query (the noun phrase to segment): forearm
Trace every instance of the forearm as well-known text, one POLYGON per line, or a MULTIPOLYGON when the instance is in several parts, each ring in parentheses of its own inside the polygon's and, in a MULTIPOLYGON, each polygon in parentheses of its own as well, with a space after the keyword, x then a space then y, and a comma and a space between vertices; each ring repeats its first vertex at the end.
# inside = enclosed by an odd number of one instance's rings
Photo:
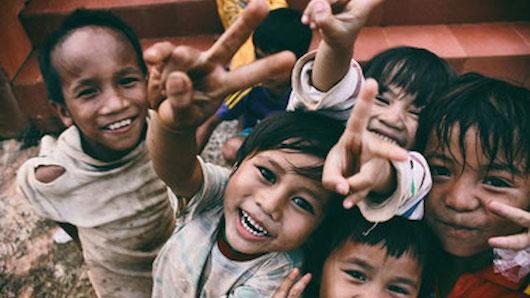
POLYGON ((315 88, 322 91, 327 91, 343 78, 349 70, 352 57, 353 46, 341 48, 328 45, 325 41, 321 41, 318 48, 315 61, 312 77, 312 83, 315 88))
POLYGON ((196 137, 196 130, 192 129, 175 132, 163 126, 158 119, 158 115, 154 115, 149 127, 147 141, 150 156, 155 170, 158 176, 178 195, 189 197, 196 193, 200 188, 202 181, 202 173, 196 157, 197 153, 196 137))

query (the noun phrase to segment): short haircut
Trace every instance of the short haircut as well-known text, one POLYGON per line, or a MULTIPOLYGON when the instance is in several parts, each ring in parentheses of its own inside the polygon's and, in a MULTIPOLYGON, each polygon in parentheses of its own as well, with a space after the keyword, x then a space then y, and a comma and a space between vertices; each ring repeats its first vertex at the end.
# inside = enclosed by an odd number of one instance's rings
POLYGON ((75 30, 86 27, 100 27, 110 29, 123 35, 133 48, 136 54, 138 66, 145 76, 147 73, 147 68, 143 59, 142 49, 138 37, 128 25, 112 13, 107 11, 92 11, 83 9, 79 9, 68 15, 59 28, 50 35, 39 52, 39 64, 46 86, 49 100, 62 104, 64 104, 64 99, 60 75, 52 62, 52 54, 53 50, 64 42, 75 30))
POLYGON ((396 47, 384 51, 375 56, 366 63, 365 68, 365 77, 370 77, 375 79, 379 84, 380 93, 384 92, 387 87, 392 84, 402 88, 408 93, 415 96, 415 100, 414 104, 418 107, 424 107, 437 98, 442 91, 449 86, 450 82, 456 77, 455 73, 445 60, 442 59, 435 54, 425 49, 412 47, 396 47))
MULTIPOLYGON (((275 113, 262 121, 254 127, 251 133, 245 140, 238 151, 236 159, 236 165, 240 164, 244 159, 257 153, 263 151, 278 149, 304 153, 325 159, 331 148, 336 144, 344 129, 344 126, 342 122, 323 115, 317 112, 307 111, 297 111, 295 112, 281 112, 275 113)), ((307 169, 296 169, 303 175, 316 180, 321 180, 323 164, 316 167, 307 169)))
POLYGON ((287 8, 280 8, 271 11, 268 16, 264 19, 256 29, 253 35, 253 40, 254 46, 267 54, 272 54, 286 50, 293 52, 298 58, 305 54, 308 50, 312 37, 312 32, 308 25, 301 24, 301 13, 295 10, 287 8))
POLYGON ((416 144, 416 149, 423 153, 431 136, 436 138, 441 149, 450 149, 453 128, 460 127, 458 136, 460 152, 465 162, 465 136, 467 131, 472 128, 476 128, 478 139, 481 143, 481 148, 491 163, 501 154, 505 162, 512 166, 512 172, 521 171, 528 173, 530 168, 530 90, 515 86, 503 81, 491 78, 475 73, 467 73, 458 78, 442 97, 423 111, 420 118, 416 144), (514 165, 519 162, 523 163, 523 168, 517 169, 514 165))
POLYGON ((433 233, 423 221, 412 221, 400 216, 396 216, 385 222, 374 223, 365 220, 358 208, 335 210, 334 214, 329 214, 321 226, 317 229, 312 247, 307 247, 307 256, 305 266, 306 271, 311 272, 314 277, 307 291, 307 297, 318 297, 324 264, 327 258, 348 241, 359 244, 365 244, 371 246, 382 246, 386 251, 387 256, 398 258, 407 255, 416 260, 421 268, 421 287, 419 291, 419 297, 426 297, 433 291, 434 281, 434 263, 439 252, 439 243, 433 233))

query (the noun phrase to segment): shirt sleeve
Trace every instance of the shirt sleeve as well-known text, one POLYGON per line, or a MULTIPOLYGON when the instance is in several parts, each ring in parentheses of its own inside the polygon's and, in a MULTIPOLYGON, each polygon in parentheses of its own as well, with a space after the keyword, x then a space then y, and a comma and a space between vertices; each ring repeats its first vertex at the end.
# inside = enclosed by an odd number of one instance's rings
POLYGON ((349 117, 352 108, 360 91, 363 80, 363 75, 360 65, 354 60, 351 61, 351 66, 349 70, 342 80, 325 93, 315 88, 312 84, 312 74, 316 51, 308 53, 300 58, 293 69, 292 78, 292 91, 286 111, 300 110, 319 111, 333 118, 346 122, 349 117))
POLYGON ((187 222, 194 218, 199 214, 206 210, 210 209, 211 207, 219 205, 220 200, 222 203, 225 188, 229 175, 229 170, 220 166, 204 162, 200 156, 197 157, 203 173, 203 182, 198 192, 189 199, 177 196, 177 201, 185 200, 183 202, 177 203, 177 209, 176 213, 180 223, 184 217, 184 222, 187 222))
POLYGON ((416 152, 409 152, 407 161, 392 162, 397 174, 397 188, 393 194, 382 203, 376 204, 372 202, 369 198, 359 202, 359 207, 364 217, 368 220, 374 222, 380 222, 388 220, 396 215, 400 215, 412 220, 419 220, 423 218, 424 208, 424 198, 430 190, 432 186, 432 181, 428 165, 426 161, 422 155, 416 152))
POLYGON ((234 93, 227 97, 217 111, 216 115, 218 118, 226 121, 231 120, 238 119, 243 113, 248 97, 247 95, 251 92, 253 88, 246 88, 248 89, 241 90, 234 93))

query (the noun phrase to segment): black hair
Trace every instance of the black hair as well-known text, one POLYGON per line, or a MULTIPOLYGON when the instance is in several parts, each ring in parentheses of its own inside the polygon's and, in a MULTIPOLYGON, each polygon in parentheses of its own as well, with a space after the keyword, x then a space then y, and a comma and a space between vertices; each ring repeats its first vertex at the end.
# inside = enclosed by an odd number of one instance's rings
POLYGON ((491 164, 500 153, 507 164, 512 166, 512 172, 521 171, 528 173, 530 166, 530 90, 515 86, 503 81, 491 78, 475 73, 468 73, 459 77, 440 99, 425 109, 420 116, 416 145, 416 150, 424 152, 431 137, 435 138, 441 149, 450 149, 453 128, 459 127, 458 143, 465 165, 465 136, 467 131, 472 128, 476 128, 478 139, 481 143, 481 148, 491 164), (523 168, 518 170, 515 166, 519 162, 523 163, 523 168))
POLYGON ((379 85, 380 93, 383 93, 388 86, 392 84, 402 88, 408 93, 415 96, 415 105, 420 108, 424 107, 437 98, 442 91, 446 88, 455 77, 455 73, 446 61, 426 49, 405 46, 388 49, 378 54, 368 61, 365 66, 365 77, 370 77, 375 79, 379 85))
POLYGON ((260 49, 266 54, 272 54, 286 50, 293 52, 298 58, 305 54, 308 50, 312 37, 312 32, 308 25, 301 24, 301 13, 295 10, 287 8, 280 8, 271 11, 268 16, 264 19, 256 29, 252 38, 255 47, 260 49))
POLYGON ((436 257, 440 252, 438 242, 433 233, 423 221, 413 221, 400 216, 396 216, 387 221, 377 223, 369 222, 363 217, 358 208, 335 210, 335 214, 329 214, 322 225, 315 231, 315 241, 313 247, 306 248, 306 256, 305 271, 312 273, 313 278, 303 297, 318 297, 325 260, 348 241, 359 244, 365 244, 371 246, 382 246, 386 251, 387 256, 398 258, 408 255, 417 261, 421 269, 421 287, 419 291, 419 297, 429 297, 434 287, 434 264, 436 257))
MULTIPOLYGON (((330 149, 336 144, 344 129, 344 126, 342 122, 323 115, 317 112, 305 111, 298 111, 294 112, 281 112, 275 113, 266 118, 253 128, 252 132, 245 140, 238 151, 235 164, 240 164, 244 159, 261 151, 272 150, 278 149, 305 153, 325 159, 330 149)), ((303 169, 299 169, 304 175, 316 180, 321 180, 323 164, 313 168, 303 169)))
POLYGON ((62 104, 64 104, 64 99, 60 75, 52 62, 51 56, 54 49, 67 39, 76 29, 87 27, 99 27, 108 28, 122 34, 132 46, 136 54, 138 66, 144 75, 147 75, 147 68, 143 59, 142 49, 138 38, 134 31, 124 22, 112 13, 107 11, 94 11, 83 9, 78 9, 68 15, 59 28, 50 35, 39 52, 39 66, 46 84, 49 100, 62 104))

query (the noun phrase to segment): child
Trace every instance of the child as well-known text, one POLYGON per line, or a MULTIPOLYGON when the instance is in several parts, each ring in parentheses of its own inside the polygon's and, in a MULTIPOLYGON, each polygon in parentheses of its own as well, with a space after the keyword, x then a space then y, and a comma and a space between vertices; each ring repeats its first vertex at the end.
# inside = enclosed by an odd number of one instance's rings
MULTIPOLYGON (((230 165, 234 162, 237 151, 244 139, 255 125, 264 118, 272 113, 285 110, 290 92, 290 77, 291 69, 278 76, 268 78, 259 85, 241 90, 227 97, 225 101, 215 114, 199 129, 198 135, 199 149, 203 148, 214 129, 223 121, 241 119, 241 129, 240 134, 226 141, 222 150, 223 156, 230 165)), ((307 52, 312 36, 310 28, 300 22, 301 12, 286 8, 281 8, 272 10, 262 23, 256 28, 252 38, 255 46, 256 59, 286 50, 293 52, 298 58, 307 52)))
POLYGON ((168 239, 174 228, 174 217, 164 183, 156 176, 148 156, 144 140, 146 129, 147 104, 146 97, 146 76, 147 72, 138 38, 128 26, 110 13, 79 10, 67 17, 59 29, 52 34, 40 53, 40 66, 48 91, 49 97, 60 118, 68 128, 56 139, 49 137, 42 138, 40 156, 28 160, 19 170, 17 179, 21 190, 39 214, 60 223, 67 223, 74 233, 78 233, 85 261, 88 265, 90 281, 99 297, 149 297, 152 286, 151 264, 163 243, 168 239))
MULTIPOLYGON (((351 59, 355 38, 371 11, 382 0, 362 1, 351 0, 334 9, 334 15, 327 1, 315 0, 309 3, 304 13, 303 21, 322 32, 322 40, 316 53, 308 53, 297 62, 293 71, 293 91, 288 106, 288 110, 302 109, 317 110, 344 121, 350 117, 352 107, 356 101, 363 79, 359 65, 351 59)), ((401 47, 388 50, 371 59, 366 66, 366 75, 375 78, 379 84, 379 91, 367 125, 369 131, 380 138, 410 150, 414 143, 419 111, 428 104, 449 84, 454 74, 446 62, 427 50, 407 47, 401 47)), ((375 214, 368 214, 365 207, 366 201, 360 199, 366 195, 366 191, 360 192, 348 185, 347 177, 355 172, 350 166, 353 156, 349 149, 351 136, 345 135, 330 154, 324 175, 324 185, 343 194, 351 193, 344 203, 345 207, 350 207, 358 201, 364 216, 371 221, 384 221, 396 214, 396 204, 381 204, 379 211, 375 214)), ((421 199, 430 188, 430 178, 427 165, 422 156, 411 151, 407 162, 392 162, 393 167, 405 167, 412 166, 412 173, 401 179, 403 188, 408 188, 416 201, 407 196, 400 199, 402 208, 397 213, 412 219, 420 219, 423 215, 423 203, 421 199)), ((372 172, 365 177, 373 177, 373 173, 383 166, 388 167, 388 161, 375 160, 361 171, 372 172)), ((370 182, 365 178, 363 184, 370 182)))
POLYGON ((357 208, 349 210, 343 210, 334 215, 332 220, 326 222, 318 229, 315 247, 310 251, 305 266, 314 276, 313 281, 305 292, 303 297, 427 297, 432 291, 432 277, 435 242, 432 236, 432 232, 428 230, 423 222, 408 220, 402 217, 396 217, 375 226, 363 218, 357 208))
POLYGON ((471 73, 461 76, 442 97, 424 110, 420 122, 418 133, 417 148, 424 153, 431 168, 433 187, 426 200, 426 220, 440 239, 446 254, 439 266, 439 289, 442 297, 524 297, 523 292, 530 294, 528 275, 530 268, 528 255, 530 216, 530 140, 530 91, 498 80, 471 73), (493 255, 506 255, 506 249, 493 249, 489 246, 520 249, 519 255, 512 253, 509 260, 494 260, 493 255), (496 266, 500 262, 511 266, 496 266), (505 236, 520 233, 516 236, 505 236))

